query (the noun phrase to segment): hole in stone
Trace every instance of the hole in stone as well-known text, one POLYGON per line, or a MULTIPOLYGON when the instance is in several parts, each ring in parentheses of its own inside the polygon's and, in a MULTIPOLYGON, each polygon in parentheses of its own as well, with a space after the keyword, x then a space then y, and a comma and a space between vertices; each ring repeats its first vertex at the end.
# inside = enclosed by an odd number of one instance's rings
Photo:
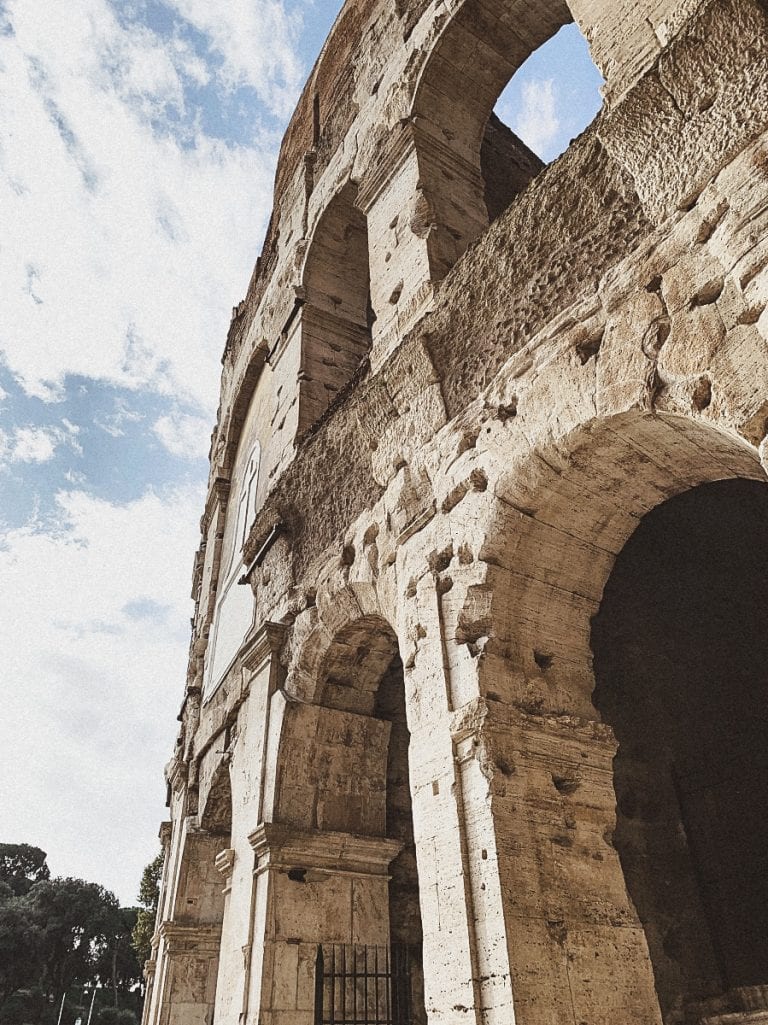
POLYGON ((534 660, 537 666, 542 670, 547 670, 552 667, 554 660, 554 656, 538 651, 534 651, 534 660))
POLYGON ((552 780, 556 790, 560 793, 566 796, 573 795, 579 788, 582 782, 579 778, 572 776, 564 776, 553 774, 552 780))
POLYGON ((303 868, 291 868, 287 873, 290 880, 294 882, 305 883, 306 879, 307 870, 303 868))
POLYGON ((577 355, 582 366, 586 364, 591 359, 597 356, 601 348, 605 332, 601 332, 576 344, 575 349, 577 355))

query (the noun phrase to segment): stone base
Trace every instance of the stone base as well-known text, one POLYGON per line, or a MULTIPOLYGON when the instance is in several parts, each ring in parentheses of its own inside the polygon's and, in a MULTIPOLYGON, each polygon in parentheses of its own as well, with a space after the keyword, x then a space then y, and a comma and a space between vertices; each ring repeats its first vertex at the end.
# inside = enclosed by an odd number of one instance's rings
POLYGON ((768 1025, 768 987, 762 986, 736 988, 722 997, 707 1002, 698 1008, 700 1025, 768 1025))

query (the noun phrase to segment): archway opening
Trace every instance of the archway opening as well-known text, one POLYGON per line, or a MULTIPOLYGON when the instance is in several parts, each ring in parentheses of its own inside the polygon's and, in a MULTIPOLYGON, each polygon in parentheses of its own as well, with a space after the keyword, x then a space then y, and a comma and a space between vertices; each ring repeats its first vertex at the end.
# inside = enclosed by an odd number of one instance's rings
POLYGON ((576 24, 572 22, 561 28, 527 58, 510 79, 497 101, 486 126, 481 152, 481 162, 489 220, 493 221, 532 178, 567 149, 570 143, 590 125, 602 107, 601 88, 605 83, 591 58, 587 42, 576 24))
POLYGON ((301 321, 301 405, 299 417, 299 432, 304 431, 317 421, 349 381, 370 350, 373 313, 371 307, 367 220, 356 204, 357 186, 350 181, 331 201, 319 219, 309 246, 303 277, 304 294, 301 321))
POLYGON ((374 617, 365 617, 340 632, 326 656, 321 676, 323 681, 322 704, 344 711, 371 717, 389 725, 385 767, 381 765, 381 775, 385 778, 384 831, 387 839, 397 841, 402 848, 390 866, 388 913, 390 943, 395 948, 406 952, 409 978, 409 1025, 426 1025, 422 952, 422 929, 409 771, 409 753, 410 735, 407 722, 404 672, 395 635, 386 623, 374 617))
POLYGON ((424 69, 415 94, 413 108, 421 138, 420 178, 429 198, 434 221, 442 233, 432 252, 433 271, 439 280, 473 241, 495 220, 569 141, 591 122, 601 105, 598 89, 602 81, 565 0, 536 5, 518 0, 464 0, 447 24, 424 69))
POLYGON ((614 767, 617 808, 616 844, 629 892, 645 930, 665 1025, 697 1020, 699 1014, 766 1007, 762 988, 768 984, 768 759, 765 737, 768 731, 768 484, 756 480, 728 479, 700 485, 662 503, 646 515, 617 558, 592 627, 597 710, 613 728, 619 745, 614 767))

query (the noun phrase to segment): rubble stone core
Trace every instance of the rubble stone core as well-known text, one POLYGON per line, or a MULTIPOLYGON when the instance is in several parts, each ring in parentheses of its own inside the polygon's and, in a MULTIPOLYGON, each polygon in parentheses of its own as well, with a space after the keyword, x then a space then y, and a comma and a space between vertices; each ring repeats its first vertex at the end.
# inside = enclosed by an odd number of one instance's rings
POLYGON ((160 829, 166 855, 156 934, 147 973, 144 1025, 321 1025, 363 1020, 401 1025, 757 1025, 768 1021, 765 703, 768 322, 768 0, 347 0, 307 85, 283 141, 268 239, 227 337, 207 499, 193 575, 195 615, 180 733, 168 770, 170 820, 160 829), (499 94, 527 56, 569 20, 576 20, 606 81, 604 109, 592 126, 548 169, 490 114, 499 94), (408 1015, 328 1007, 326 975, 389 953, 392 943, 408 948, 408 1015))

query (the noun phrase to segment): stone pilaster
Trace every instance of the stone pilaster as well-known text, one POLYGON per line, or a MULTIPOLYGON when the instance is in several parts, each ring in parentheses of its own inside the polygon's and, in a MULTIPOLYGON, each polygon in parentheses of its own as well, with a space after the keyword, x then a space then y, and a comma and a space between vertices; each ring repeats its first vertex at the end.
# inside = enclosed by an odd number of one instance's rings
POLYGON ((243 1020, 268 1025, 311 1025, 314 1019, 315 971, 318 944, 388 945, 389 939, 388 882, 390 863, 402 849, 399 841, 327 831, 302 831, 286 825, 264 823, 249 837, 254 853, 253 946, 244 953, 249 979, 249 997, 243 1020))

